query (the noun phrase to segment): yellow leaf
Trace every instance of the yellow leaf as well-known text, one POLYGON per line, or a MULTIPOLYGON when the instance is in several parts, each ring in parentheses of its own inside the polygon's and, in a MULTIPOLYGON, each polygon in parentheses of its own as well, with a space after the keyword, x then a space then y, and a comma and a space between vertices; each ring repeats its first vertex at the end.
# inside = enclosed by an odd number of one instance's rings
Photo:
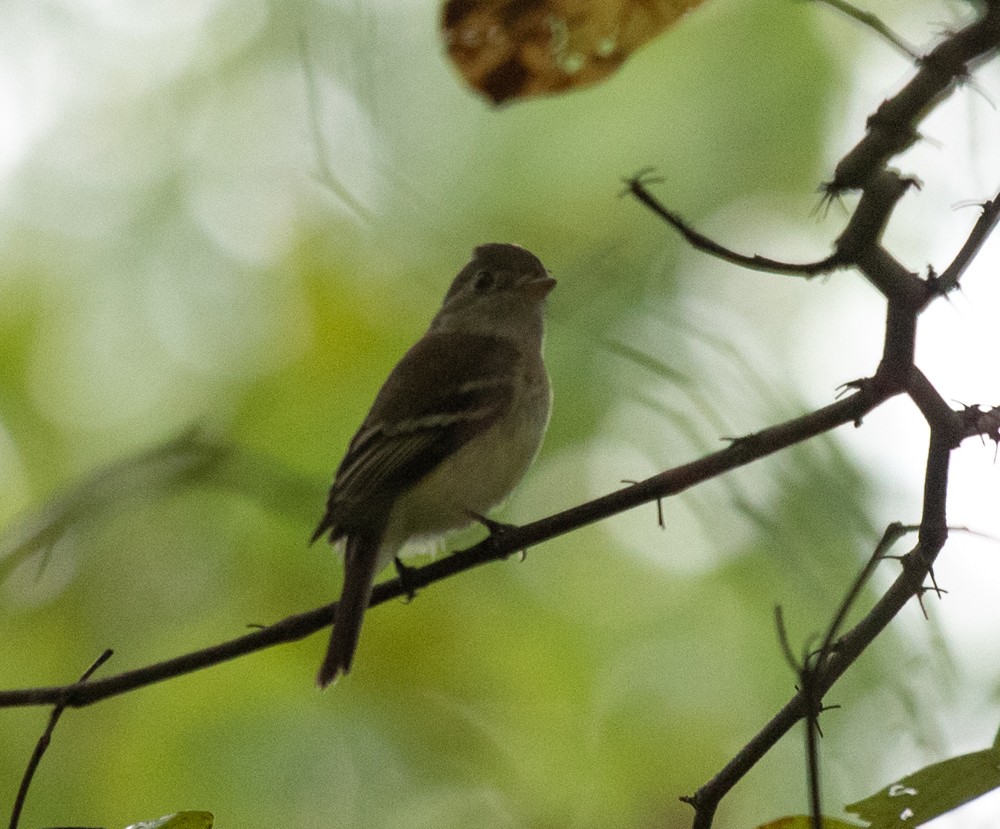
POLYGON ((596 83, 611 75, 634 51, 675 23, 703 0, 447 0, 443 8, 441 25, 449 56, 469 85, 496 104, 523 97, 555 93, 596 83))

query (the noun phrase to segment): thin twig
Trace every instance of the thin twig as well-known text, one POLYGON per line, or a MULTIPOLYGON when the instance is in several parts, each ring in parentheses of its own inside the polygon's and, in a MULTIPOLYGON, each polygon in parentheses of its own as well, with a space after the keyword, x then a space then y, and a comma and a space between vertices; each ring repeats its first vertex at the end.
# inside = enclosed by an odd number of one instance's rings
POLYGON ((964 272, 994 229, 1000 219, 1000 194, 995 198, 986 202, 981 205, 982 213, 956 257, 944 272, 934 278, 934 285, 941 294, 949 292, 956 289, 964 272))
POLYGON ((829 625, 825 636, 818 652, 817 661, 821 663, 827 659, 834 649, 834 643, 847 616, 878 563, 884 559, 889 548, 900 538, 907 533, 917 531, 920 527, 911 525, 904 525, 899 522, 893 522, 886 529, 875 549, 852 584, 837 610, 829 625))
POLYGON ((784 612, 781 606, 777 605, 774 610, 776 631, 783 656, 788 664, 796 674, 801 670, 801 666, 796 658, 791 646, 790 639, 784 619, 784 612))
POLYGON ((914 60, 918 60, 920 56, 916 50, 907 44, 886 24, 878 17, 872 13, 862 11, 844 0, 817 0, 828 5, 869 28, 879 35, 905 55, 914 60))
POLYGON ((807 769, 807 785, 809 796, 811 824, 813 829, 823 829, 823 823, 820 778, 819 745, 818 747, 819 730, 818 719, 819 713, 815 690, 812 686, 814 674, 811 670, 804 670, 803 675, 803 690, 809 702, 809 713, 806 718, 805 724, 807 769))
POLYGON ((883 559, 887 550, 904 534, 920 528, 913 526, 905 526, 897 521, 888 526, 882 538, 845 595, 829 625, 822 643, 813 660, 805 659, 799 673, 800 687, 807 702, 808 713, 805 724, 807 767, 807 780, 810 804, 810 815, 813 829, 822 829, 823 820, 822 815, 819 753, 818 739, 821 735, 818 718, 822 710, 822 694, 818 691, 816 677, 834 650, 834 643, 849 612, 856 602, 878 563, 883 559))
POLYGON ((847 615, 859 596, 875 567, 884 557, 886 552, 896 540, 908 531, 915 531, 918 527, 906 527, 898 522, 889 525, 872 554, 852 584, 831 621, 821 646, 812 654, 800 660, 793 653, 780 606, 775 611, 779 642, 786 660, 798 677, 798 690, 805 701, 805 746, 807 762, 807 787, 809 795, 811 823, 814 829, 822 829, 821 787, 818 739, 821 735, 818 718, 823 709, 822 695, 817 686, 817 675, 821 674, 827 660, 834 651, 834 642, 847 615))
POLYGON ((757 255, 746 255, 730 250, 692 228, 679 216, 665 207, 651 194, 646 185, 655 179, 650 178, 645 170, 640 172, 625 180, 626 191, 675 228, 692 247, 729 263, 754 270, 807 278, 830 272, 841 266, 839 254, 835 253, 825 259, 810 263, 788 263, 757 255))
MULTIPOLYGON (((56 702, 46 727, 38 741, 26 768, 13 806, 8 829, 17 829, 19 821, 31 783, 42 758, 50 743, 53 732, 67 705, 67 700, 63 699, 56 702)), ((109 649, 104 651, 86 671, 82 674, 78 684, 84 683, 113 655, 113 651, 109 649)))
POLYGON ((299 48, 304 74, 309 129, 316 152, 316 160, 319 170, 319 178, 328 189, 335 196, 360 219, 371 224, 372 216, 334 174, 329 165, 328 157, 329 153, 328 143, 325 138, 326 132, 320 122, 320 112, 321 108, 319 84, 309 51, 306 32, 303 30, 299 32, 299 48))

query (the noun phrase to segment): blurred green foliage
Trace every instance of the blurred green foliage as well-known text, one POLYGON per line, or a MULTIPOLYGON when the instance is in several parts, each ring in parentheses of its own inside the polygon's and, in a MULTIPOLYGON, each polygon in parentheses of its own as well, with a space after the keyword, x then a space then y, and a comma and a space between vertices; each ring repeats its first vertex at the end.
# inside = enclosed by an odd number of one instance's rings
MULTIPOLYGON (((803 404, 766 347, 746 350, 761 328, 791 330, 793 320, 759 283, 759 304, 737 326, 723 300, 701 319, 686 304, 699 287, 682 278, 689 253, 655 218, 619 195, 621 177, 655 164, 665 201, 695 223, 723 206, 766 195, 773 217, 808 204, 830 168, 825 136, 858 41, 849 25, 834 43, 822 8, 779 0, 710 2, 627 63, 616 78, 588 91, 491 111, 461 86, 442 58, 433 3, 277 3, 195 0, 184 4, 12 4, 6 43, 20 96, 35 91, 0 160, 0 515, 9 526, 0 558, 0 685, 8 688, 70 682, 106 646, 116 650, 103 675, 204 646, 336 597, 340 565, 325 546, 306 547, 338 458, 386 372, 421 331, 471 248, 482 241, 516 241, 536 251, 557 278, 546 351, 557 398, 549 437, 533 472, 502 513, 505 520, 532 520, 719 446, 717 441, 802 412, 803 404)), ((880 534, 864 510, 874 485, 824 438, 666 503, 662 532, 652 506, 531 550, 526 559, 483 568, 369 615, 353 674, 322 696, 311 682, 324 643, 317 636, 66 715, 29 798, 28 825, 125 825, 144 815, 205 808, 227 827, 683 827, 690 809, 677 801, 710 777, 794 690, 775 637, 772 606, 782 604, 794 643, 816 634, 880 534)), ((723 804, 719 826, 745 826, 803 808, 802 747, 788 740, 723 804)), ((46 712, 1 711, 0 806, 12 795, 46 712)), ((823 748, 847 769, 828 785, 848 800, 878 763, 870 746, 858 752, 832 728, 823 748)), ((861 664, 839 691, 838 702, 859 699, 895 681, 877 658, 861 664)))

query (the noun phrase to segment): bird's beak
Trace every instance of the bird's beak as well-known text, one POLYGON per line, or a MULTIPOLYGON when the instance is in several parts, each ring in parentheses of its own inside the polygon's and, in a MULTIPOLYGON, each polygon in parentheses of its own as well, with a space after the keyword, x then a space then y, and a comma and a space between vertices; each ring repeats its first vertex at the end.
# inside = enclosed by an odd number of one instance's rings
POLYGON ((554 288, 557 283, 555 279, 549 276, 544 276, 527 281, 518 286, 518 290, 523 292, 536 299, 543 299, 554 288))

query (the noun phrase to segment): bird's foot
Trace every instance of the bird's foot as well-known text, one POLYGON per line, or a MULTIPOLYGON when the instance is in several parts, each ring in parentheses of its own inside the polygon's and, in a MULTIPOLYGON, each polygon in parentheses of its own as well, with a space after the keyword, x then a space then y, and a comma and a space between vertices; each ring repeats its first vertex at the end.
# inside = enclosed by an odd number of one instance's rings
POLYGON ((475 521, 483 525, 488 531, 491 536, 500 536, 507 532, 517 529, 516 525, 496 521, 484 515, 470 510, 466 510, 466 514, 475 521))
MULTIPOLYGON (((489 539, 492 541, 497 541, 507 534, 520 528, 516 525, 496 521, 481 514, 468 510, 465 513, 474 520, 486 527, 489 533, 489 539)), ((523 548, 520 552, 522 562, 526 556, 527 550, 523 548)))

